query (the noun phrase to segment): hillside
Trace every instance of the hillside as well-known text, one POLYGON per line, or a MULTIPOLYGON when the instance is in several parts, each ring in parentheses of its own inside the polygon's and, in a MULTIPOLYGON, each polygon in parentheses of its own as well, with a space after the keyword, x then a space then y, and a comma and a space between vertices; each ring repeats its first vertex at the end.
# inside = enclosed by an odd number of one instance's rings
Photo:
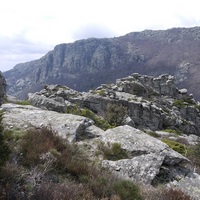
POLYGON ((196 99, 200 99, 200 93, 199 82, 200 72, 199 68, 200 64, 199 54, 200 48, 200 27, 192 28, 175 28, 167 30, 159 30, 157 31, 147 30, 140 32, 134 32, 120 37, 99 39, 93 38, 77 41, 73 43, 63 44, 57 45, 55 48, 40 59, 33 61, 16 65, 13 69, 4 73, 8 87, 8 93, 19 98, 26 98, 28 93, 37 91, 42 88, 44 84, 61 84, 80 91, 86 91, 103 83, 113 82, 115 79, 129 75, 134 72, 138 72, 144 74, 156 76, 165 73, 175 76, 177 85, 188 89, 189 93, 193 93, 196 99))
POLYGON ((7 98, 7 103, 2 105, 3 114, 0 118, 0 140, 1 146, 0 151, 1 155, 0 160, 0 199, 43 199, 98 200, 102 199, 121 200, 156 200, 175 200, 179 199, 190 200, 195 200, 200 198, 199 188, 200 184, 200 136, 200 104, 184 89, 176 88, 174 77, 165 74, 155 77, 134 73, 129 76, 116 80, 116 83, 104 84, 88 92, 79 92, 62 85, 46 85, 40 92, 30 93, 28 101, 20 101, 7 98))

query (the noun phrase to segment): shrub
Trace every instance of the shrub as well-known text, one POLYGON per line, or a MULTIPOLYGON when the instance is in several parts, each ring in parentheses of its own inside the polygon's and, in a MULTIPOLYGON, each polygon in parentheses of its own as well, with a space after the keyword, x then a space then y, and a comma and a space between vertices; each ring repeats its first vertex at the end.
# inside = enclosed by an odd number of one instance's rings
POLYGON ((170 133, 177 135, 181 134, 180 133, 180 130, 169 129, 165 129, 162 131, 170 133))
POLYGON ((100 198, 111 197, 114 192, 113 190, 112 192, 112 186, 111 188, 112 183, 109 179, 109 177, 106 177, 104 174, 103 176, 99 176, 91 178, 88 184, 88 186, 93 193, 97 198, 100 198))
POLYGON ((152 132, 148 132, 146 133, 153 137, 158 138, 160 137, 158 133, 151 131, 152 132))
POLYGON ((175 151, 176 151, 181 154, 185 156, 185 155, 187 152, 187 147, 184 145, 178 142, 177 142, 170 140, 164 139, 161 141, 167 144, 167 145, 175 151))
POLYGON ((16 102, 16 104, 23 105, 31 105, 29 101, 30 100, 25 99, 27 100, 24 100, 16 102))
POLYGON ((191 161, 193 166, 195 167, 195 171, 198 173, 200 173, 200 141, 197 141, 199 142, 195 145, 190 147, 188 151, 187 158, 191 161))
POLYGON ((144 195, 145 199, 152 200, 192 200, 192 198, 188 195, 184 193, 184 192, 177 188, 170 188, 158 187, 156 188, 152 187, 148 187, 148 189, 145 185, 143 188, 143 197, 144 195))
POLYGON ((192 200, 192 198, 188 195, 183 192, 179 189, 175 189, 171 188, 170 189, 164 190, 162 195, 162 199, 165 200, 192 200))
MULTIPOLYGON (((2 188, 5 198, 1 198, 4 199, 21 199, 16 197, 19 196, 18 192, 19 187, 24 183, 24 178, 22 174, 24 173, 24 172, 23 168, 19 167, 17 164, 7 162, 2 168, 0 175, 0 188, 2 188)), ((1 191, 0 193, 0 198, 1 196, 1 191)))
POLYGON ((58 200, 62 199, 73 200, 81 200, 83 199, 88 200, 95 199, 91 192, 87 188, 82 185, 75 184, 72 182, 70 182, 66 184, 45 183, 41 184, 40 186, 34 189, 33 194, 30 199, 33 200, 37 199, 38 200, 58 200))
POLYGON ((109 103, 106 108, 105 117, 106 121, 113 126, 118 126, 123 124, 124 119, 127 114, 128 113, 127 108, 120 104, 119 105, 115 104, 111 104, 109 103))
POLYGON ((116 193, 119 195, 121 200, 142 200, 142 196, 140 190, 138 186, 132 182, 127 180, 119 180, 112 184, 114 185, 112 186, 116 193))
POLYGON ((128 156, 127 152, 123 149, 121 148, 121 144, 117 143, 115 143, 109 144, 108 142, 106 146, 103 142, 101 142, 98 144, 98 148, 103 154, 104 159, 116 161, 117 160, 124 159, 128 158, 128 156))
POLYGON ((106 96, 106 90, 104 89, 100 89, 102 90, 97 90, 93 91, 93 94, 97 94, 101 96, 106 96))
POLYGON ((113 126, 112 126, 106 121, 102 118, 100 117, 90 110, 86 108, 80 108, 76 105, 77 106, 72 106, 67 108, 66 111, 66 113, 69 113, 82 116, 92 119, 95 123, 96 126, 104 130, 106 130, 110 128, 113 128, 113 126))
POLYGON ((174 106, 180 109, 185 107, 186 106, 184 100, 174 100, 173 106, 174 106))
POLYGON ((5 164, 8 159, 11 152, 10 151, 9 147, 6 142, 4 135, 4 129, 2 123, 3 114, 1 111, 0 116, 0 168, 5 164))
POLYGON ((27 134, 25 134, 22 140, 21 148, 23 155, 23 162, 25 165, 32 166, 39 164, 41 159, 40 160, 40 156, 44 153, 46 153, 51 149, 55 149, 59 152, 65 151, 63 150, 66 149, 66 146, 61 138, 54 132, 50 129, 46 128, 43 128, 39 130, 34 129, 30 130, 29 131, 27 134))

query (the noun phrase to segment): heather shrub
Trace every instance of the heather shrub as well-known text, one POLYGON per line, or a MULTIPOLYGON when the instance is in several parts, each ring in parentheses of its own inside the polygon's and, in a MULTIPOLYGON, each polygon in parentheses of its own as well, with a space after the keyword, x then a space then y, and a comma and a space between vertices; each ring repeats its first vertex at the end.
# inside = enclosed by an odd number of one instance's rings
POLYGON ((28 99, 27 99, 25 100, 24 100, 16 102, 17 104, 22 105, 31 105, 28 99))
POLYGON ((164 139, 161 141, 167 144, 167 145, 175 151, 176 151, 181 154, 185 156, 187 152, 187 148, 188 149, 185 145, 178 142, 166 139, 164 139))
POLYGON ((63 199, 70 200, 81 200, 85 199, 86 200, 90 200, 95 199, 91 192, 88 189, 88 188, 80 184, 76 184, 72 182, 70 182, 66 184, 45 183, 41 184, 40 186, 35 188, 32 195, 30 199, 33 200, 37 199, 38 200, 65 200, 63 199))
POLYGON ((4 113, 0 112, 0 168, 5 164, 8 159, 10 154, 10 150, 8 145, 5 139, 4 134, 4 129, 2 123, 3 114, 4 113))
POLYGON ((105 115, 105 120, 110 124, 113 126, 118 126, 123 124, 124 119, 127 114, 128 113, 127 108, 120 104, 119 105, 115 104, 111 104, 111 103, 107 105, 105 115))
POLYGON ((198 173, 200 173, 200 141, 198 141, 196 145, 192 146, 191 145, 187 153, 187 157, 191 162, 194 168, 194 171, 198 173))
POLYGON ((121 200, 141 200, 143 199, 141 194, 140 189, 137 185, 130 181, 126 180, 119 180, 112 184, 114 185, 112 186, 115 191, 120 197, 121 200))
POLYGON ((90 110, 86 108, 80 108, 76 105, 77 106, 73 106, 67 107, 66 112, 67 113, 69 113, 82 116, 92 119, 95 123, 96 126, 104 130, 106 130, 110 128, 112 128, 114 127, 110 125, 107 121, 100 117, 90 110))
POLYGON ((186 105, 184 101, 185 100, 181 100, 177 99, 179 100, 174 100, 173 105, 174 106, 178 108, 179 109, 184 108, 186 105))
POLYGON ((192 198, 188 195, 184 193, 184 192, 179 189, 173 188, 169 188, 171 189, 167 189, 163 191, 162 195, 161 199, 162 197, 162 200, 192 200, 192 198))
POLYGON ((54 132, 50 129, 46 128, 41 128, 43 129, 35 129, 29 130, 27 134, 25 134, 22 140, 21 146, 21 150, 23 154, 23 158, 22 160, 24 165, 31 166, 33 166, 39 164, 41 160, 40 157, 43 153, 47 153, 49 150, 54 149, 61 153, 66 149, 66 146, 61 138, 54 132))
POLYGON ((25 181, 24 176, 22 175, 24 172, 23 168, 22 168, 16 164, 7 162, 2 168, 0 175, 0 199, 20 199, 20 193, 19 195, 20 188, 21 188, 25 181))
POLYGON ((127 152, 123 149, 121 148, 121 144, 117 143, 107 143, 107 146, 105 143, 101 142, 98 145, 98 149, 102 152, 103 156, 103 158, 107 160, 111 160, 115 161, 117 160, 124 159, 128 158, 128 156, 127 152))
POLYGON ((152 200, 192 200, 192 198, 190 196, 179 189, 177 188, 168 188, 158 187, 156 188, 152 187, 148 188, 145 186, 143 186, 143 190, 142 192, 145 199, 152 200))

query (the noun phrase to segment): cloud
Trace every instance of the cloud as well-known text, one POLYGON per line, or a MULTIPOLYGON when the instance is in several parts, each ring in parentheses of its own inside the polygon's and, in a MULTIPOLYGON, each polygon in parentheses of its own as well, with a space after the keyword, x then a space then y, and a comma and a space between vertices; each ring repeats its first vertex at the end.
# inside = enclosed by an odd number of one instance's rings
POLYGON ((24 35, 17 35, 14 37, 8 37, 0 35, 0 71, 4 72, 12 68, 18 63, 20 63, 33 60, 33 59, 37 59, 41 57, 48 52, 52 48, 50 45, 48 46, 37 44, 31 42, 27 40, 22 36, 24 35))

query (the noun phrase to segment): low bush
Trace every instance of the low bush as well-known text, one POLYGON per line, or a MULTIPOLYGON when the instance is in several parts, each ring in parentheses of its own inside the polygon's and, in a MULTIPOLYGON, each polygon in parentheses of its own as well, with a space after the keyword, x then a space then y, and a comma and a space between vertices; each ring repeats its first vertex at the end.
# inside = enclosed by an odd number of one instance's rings
POLYGON ((174 100, 173 105, 174 106, 180 109, 185 107, 186 105, 184 101, 185 100, 181 100, 177 99, 179 100, 174 100))
POLYGON ((51 183, 47 182, 42 184, 38 187, 35 188, 32 195, 30 199, 33 200, 57 200, 65 200, 63 199, 70 200, 84 200, 82 199, 88 200, 92 200, 96 199, 92 194, 90 190, 86 187, 80 184, 79 185, 72 182, 70 182, 66 184, 59 184, 51 183))
POLYGON ((93 91, 93 94, 97 94, 101 96, 106 96, 106 90, 104 89, 100 89, 102 90, 97 90, 93 91))
POLYGON ((4 134, 4 128, 2 124, 3 113, 1 111, 0 114, 0 168, 4 165, 9 158, 10 153, 11 153, 8 145, 5 139, 4 134))
POLYGON ((172 133, 172 134, 179 135, 180 134, 180 130, 176 129, 178 130, 170 129, 166 129, 162 130, 165 132, 172 133))
POLYGON ((148 132, 146 133, 153 137, 158 138, 160 137, 158 133, 151 131, 152 132, 148 132))
POLYGON ((68 113, 82 116, 92 119, 95 123, 96 126, 104 130, 106 130, 110 128, 112 128, 114 127, 110 125, 107 121, 100 117, 90 110, 86 108, 80 108, 76 105, 77 106, 72 106, 67 108, 66 111, 66 113, 68 113))
POLYGON ((30 100, 25 99, 27 100, 24 100, 16 102, 16 104, 23 105, 30 105, 32 104, 28 101, 30 100))
POLYGON ((99 171, 99 174, 92 174, 92 175, 89 180, 88 184, 87 184, 89 188, 93 193, 95 197, 99 199, 104 198, 109 198, 110 200, 110 197, 116 194, 112 187, 112 184, 115 182, 116 178, 112 177, 110 174, 103 171, 99 171))
POLYGON ((120 197, 121 200, 141 200, 143 199, 141 194, 140 189, 137 185, 130 181, 126 180, 119 180, 112 184, 114 185, 112 186, 115 191, 120 197))
POLYGON ((145 185, 143 188, 143 197, 144 195, 145 199, 152 200, 192 200, 192 198, 190 196, 179 189, 177 188, 169 188, 159 187, 155 188, 153 187, 147 188, 145 185))
POLYGON ((111 143, 113 144, 107 143, 107 146, 105 143, 101 142, 98 145, 98 149, 102 152, 104 159, 108 160, 112 160, 114 161, 122 159, 127 159, 128 157, 128 156, 127 152, 123 149, 121 148, 121 144, 117 143, 111 143))
POLYGON ((194 168, 194 171, 198 173, 200 173, 200 141, 198 141, 196 145, 192 146, 191 145, 188 151, 187 156, 187 157, 191 162, 194 168))
POLYGON ((179 189, 169 188, 171 189, 167 189, 163 191, 162 196, 162 200, 192 200, 192 198, 188 195, 184 193, 184 192, 179 189))
POLYGON ((24 174, 23 176, 24 171, 23 168, 20 167, 16 164, 7 162, 2 168, 0 175, 0 199, 20 199, 20 193, 19 195, 20 188, 22 188, 24 184, 24 174))
POLYGON ((66 148, 66 146, 62 139, 54 132, 50 129, 46 128, 41 128, 43 129, 33 129, 28 131, 24 136, 22 140, 21 146, 21 150, 23 155, 23 159, 22 160, 24 165, 30 166, 34 166, 40 163, 41 160, 40 157, 43 154, 49 152, 50 149, 56 149, 57 151, 62 153, 66 148))
POLYGON ((117 105, 119 104, 113 104, 109 103, 106 108, 105 116, 105 120, 110 124, 113 126, 119 126, 123 124, 124 119, 128 112, 126 107, 125 107, 121 104, 117 105))

